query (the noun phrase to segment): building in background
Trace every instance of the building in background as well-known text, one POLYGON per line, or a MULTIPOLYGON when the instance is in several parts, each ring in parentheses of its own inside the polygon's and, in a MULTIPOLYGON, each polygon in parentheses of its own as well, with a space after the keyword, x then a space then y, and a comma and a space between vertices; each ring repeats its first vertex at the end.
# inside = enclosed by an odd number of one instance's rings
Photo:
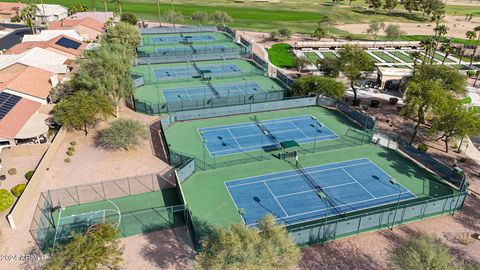
POLYGON ((18 2, 16 3, 0 2, 0 19, 9 19, 15 16, 19 16, 20 12, 20 11, 24 6, 24 4, 18 2))
POLYGON ((82 19, 66 19, 62 21, 51 22, 49 25, 49 30, 76 30, 85 40, 96 41, 106 28, 103 23, 91 18, 87 17, 82 19))
POLYGON ((37 4, 38 11, 37 12, 36 18, 37 22, 41 23, 45 23, 62 20, 68 17, 68 9, 65 7, 60 5, 52 4, 37 4))

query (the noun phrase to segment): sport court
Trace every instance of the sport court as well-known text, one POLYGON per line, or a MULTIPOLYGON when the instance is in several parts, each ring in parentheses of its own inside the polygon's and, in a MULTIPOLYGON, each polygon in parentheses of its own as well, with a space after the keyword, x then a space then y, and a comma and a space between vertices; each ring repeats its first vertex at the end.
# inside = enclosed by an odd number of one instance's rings
POLYGON ((243 213, 244 222, 249 226, 255 226, 258 219, 267 214, 272 214, 281 223, 288 225, 306 222, 324 217, 340 215, 350 212, 417 198, 416 196, 379 167, 368 158, 358 159, 304 168, 299 167, 293 170, 267 174, 225 182, 226 187, 239 212, 243 213))
POLYGON ((204 100, 213 98, 234 96, 249 95, 261 93, 266 92, 263 88, 254 81, 248 81, 244 83, 211 84, 210 82, 203 82, 203 85, 197 86, 177 88, 173 88, 163 89, 162 92, 166 101, 169 102, 195 101, 200 100, 204 100))
POLYGON ((252 119, 252 122, 221 126, 217 126, 197 129, 203 139, 210 156, 219 156, 257 150, 267 149, 279 146, 281 142, 294 141, 300 144, 339 138, 331 129, 321 123, 312 115, 299 116, 260 121, 252 119))
POLYGON ((212 42, 217 40, 213 35, 209 34, 192 35, 188 34, 177 34, 173 35, 155 36, 150 39, 155 43, 158 44, 179 43, 186 41, 199 42, 212 42))
POLYGON ((195 65, 197 64, 190 65, 190 64, 183 66, 169 66, 159 67, 154 69, 155 76, 157 80, 171 80, 175 79, 186 78, 199 77, 203 73, 207 73, 211 75, 241 75, 242 73, 241 69, 237 65, 232 63, 228 64, 221 65, 223 64, 205 64, 195 65))

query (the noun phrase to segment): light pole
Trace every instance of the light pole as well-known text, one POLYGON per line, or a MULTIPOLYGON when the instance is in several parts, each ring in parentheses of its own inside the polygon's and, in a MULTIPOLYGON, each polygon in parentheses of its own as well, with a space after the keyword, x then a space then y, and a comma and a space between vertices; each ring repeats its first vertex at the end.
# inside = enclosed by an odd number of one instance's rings
POLYGON ((222 57, 222 78, 224 78, 225 68, 225 62, 224 64, 225 60, 225 56, 223 54, 222 57))
POLYGON ((238 211, 242 218, 245 224, 246 227, 247 225, 247 224, 245 216, 246 210, 243 208, 239 208, 238 211))
POLYGON ((204 172, 206 169, 206 140, 203 135, 204 135, 201 131, 200 133, 202 137, 203 149, 203 156, 204 168, 204 172))
POLYGON ((245 81, 245 95, 248 95, 248 92, 247 81, 245 77, 241 77, 243 78, 241 79, 245 81))
POLYGON ((326 227, 328 215, 329 208, 329 204, 327 196, 324 192, 320 191, 317 194, 321 199, 325 201, 326 207, 324 222, 323 228, 322 245, 324 245, 326 236, 326 227))
POLYGON ((187 79, 189 76, 189 66, 190 64, 189 59, 190 58, 186 57, 185 58, 187 65, 187 79))
POLYGON ((400 201, 402 193, 402 189, 400 185, 396 180, 392 178, 390 181, 393 185, 396 185, 399 189, 399 194, 397 202, 397 205, 395 210, 392 224, 390 229, 392 230, 395 223, 395 221, 397 213, 400 203, 400 201))
POLYGON ((152 82, 151 77, 152 74, 150 73, 152 72, 151 69, 150 62, 151 61, 147 60, 148 70, 150 84, 152 82))

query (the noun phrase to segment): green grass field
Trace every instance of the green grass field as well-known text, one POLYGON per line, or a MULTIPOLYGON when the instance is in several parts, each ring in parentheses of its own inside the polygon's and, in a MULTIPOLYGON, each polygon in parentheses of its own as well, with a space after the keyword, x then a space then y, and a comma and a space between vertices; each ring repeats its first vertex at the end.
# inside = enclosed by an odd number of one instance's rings
POLYGON ((273 44, 271 48, 267 48, 268 55, 270 62, 278 67, 283 68, 293 68, 295 67, 294 58, 290 51, 291 45, 282 43, 277 43, 279 44, 273 44))
POLYGON ((373 51, 372 54, 373 54, 380 58, 388 63, 398 63, 398 61, 390 56, 384 52, 380 51, 373 51))
POLYGON ((389 53, 398 58, 402 60, 407 63, 414 63, 414 59, 407 55, 406 55, 403 53, 399 51, 389 51, 389 53))
POLYGON ((320 61, 320 57, 316 54, 318 53, 312 52, 306 52, 304 53, 307 58, 313 65, 317 66, 317 63, 319 59, 320 61))
MULTIPOLYGON (((390 14, 385 10, 381 10, 375 14, 371 10, 366 9, 367 5, 362 1, 353 1, 350 7, 347 2, 337 7, 328 0, 321 0, 313 3, 305 0, 298 0, 284 1, 274 4, 266 2, 234 2, 227 0, 210 1, 206 0, 175 0, 174 5, 175 11, 181 13, 182 17, 176 22, 190 24, 198 24, 190 20, 191 15, 197 11, 205 11, 212 14, 216 10, 228 12, 234 20, 230 25, 236 28, 250 30, 265 30, 269 31, 277 29, 283 26, 288 27, 297 32, 306 33, 312 32, 316 27, 317 21, 323 16, 331 16, 336 22, 351 23, 366 23, 374 21, 395 22, 409 22, 428 21, 429 17, 422 18, 421 13, 416 11, 412 17, 400 5, 390 14)), ((157 0, 123 0, 122 5, 122 11, 135 13, 139 17, 147 19, 158 19, 157 0)), ((103 12, 103 3, 99 1, 79 0, 43 0, 44 3, 60 4, 69 7, 77 3, 85 5, 93 10, 92 2, 96 4, 96 9, 103 12)), ((480 14, 480 7, 447 6, 446 13, 459 15, 474 14, 480 14)), ((162 13, 172 8, 170 2, 161 2, 160 7, 162 13)), ((107 6, 109 11, 114 11, 114 6, 110 1, 107 6)), ((14 0, 7 0, 7 2, 17 2, 14 0)))
POLYGON ((338 57, 335 53, 331 52, 321 52, 321 53, 325 58, 334 59, 338 59, 338 57))
MULTIPOLYGON (((441 63, 444 59, 444 55, 442 55, 437 52, 435 52, 434 57, 436 59, 440 61, 441 63)), ((453 63, 456 62, 447 58, 445 58, 445 63, 453 63)))

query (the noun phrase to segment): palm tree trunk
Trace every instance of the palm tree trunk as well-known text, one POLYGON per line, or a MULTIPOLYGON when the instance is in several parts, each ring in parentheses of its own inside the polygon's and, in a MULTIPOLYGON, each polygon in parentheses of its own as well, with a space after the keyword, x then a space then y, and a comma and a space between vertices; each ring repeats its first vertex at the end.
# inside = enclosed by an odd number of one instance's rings
POLYGON ((445 62, 447 57, 448 57, 448 53, 447 55, 446 53, 442 61, 441 65, 444 65, 445 62))
POLYGON ((108 12, 107 3, 105 0, 104 3, 105 12, 108 12))
POLYGON ((473 85, 476 86, 476 84, 478 80, 480 75, 480 71, 477 71, 476 73, 476 77, 473 85))
POLYGON ((449 138, 447 135, 444 140, 445 144, 445 152, 448 153, 448 142, 449 138))
POLYGON ((480 39, 480 35, 479 34, 474 48, 474 49, 471 59, 470 58, 469 68, 471 68, 473 61, 473 60, 475 56, 478 45, 480 39))
POLYGON ((353 98, 354 102, 357 98, 357 92, 354 86, 354 82, 352 80, 350 83, 352 90, 354 94, 354 100, 353 98))
POLYGON ((413 68, 412 72, 414 76, 415 75, 416 67, 417 62, 418 58, 414 58, 413 68))

